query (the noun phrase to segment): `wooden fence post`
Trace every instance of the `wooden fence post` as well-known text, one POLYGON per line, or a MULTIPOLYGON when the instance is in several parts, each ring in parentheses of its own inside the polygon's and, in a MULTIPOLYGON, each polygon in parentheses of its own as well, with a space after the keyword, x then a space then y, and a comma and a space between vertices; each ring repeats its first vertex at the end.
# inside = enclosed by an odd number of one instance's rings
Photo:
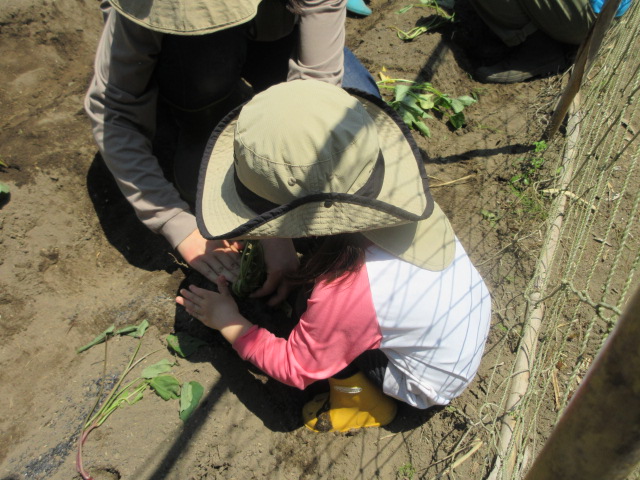
POLYGON ((594 59, 599 50, 605 35, 609 28, 614 18, 616 12, 622 0, 608 0, 589 31, 585 39, 578 50, 571 75, 568 83, 550 119, 549 124, 543 134, 542 139, 548 141, 555 135, 563 121, 574 98, 581 88, 583 77, 588 72, 592 65, 594 59))

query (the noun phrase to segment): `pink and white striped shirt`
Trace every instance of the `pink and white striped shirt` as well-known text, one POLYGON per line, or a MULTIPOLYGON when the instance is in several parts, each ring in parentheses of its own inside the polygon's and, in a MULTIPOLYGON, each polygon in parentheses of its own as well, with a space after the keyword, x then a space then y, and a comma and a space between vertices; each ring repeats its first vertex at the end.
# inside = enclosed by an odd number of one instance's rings
POLYGON ((329 283, 320 280, 315 286, 304 313, 288 339, 280 338, 255 325, 232 345, 242 358, 251 362, 273 378, 302 389, 315 381, 328 378, 339 372, 366 350, 380 348, 389 359, 383 386, 386 394, 419 408, 447 404, 467 387, 477 372, 490 326, 491 306, 490 295, 482 279, 456 238, 456 254, 453 263, 442 271, 428 271, 401 260, 376 246, 369 247, 362 268, 357 272, 329 283))

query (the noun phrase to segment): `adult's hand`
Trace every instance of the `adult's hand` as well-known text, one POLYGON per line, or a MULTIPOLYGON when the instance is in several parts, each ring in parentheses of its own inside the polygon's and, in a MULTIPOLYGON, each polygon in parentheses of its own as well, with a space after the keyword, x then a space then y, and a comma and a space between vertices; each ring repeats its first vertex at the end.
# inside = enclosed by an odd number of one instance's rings
POLYGON ((250 295, 252 298, 261 297, 274 294, 267 302, 268 305, 275 306, 285 300, 293 287, 286 280, 286 275, 295 272, 299 267, 299 260, 291 239, 283 238, 274 238, 272 239, 262 239, 261 243, 263 247, 265 261, 267 272, 267 277, 263 286, 250 295))
POLYGON ((238 279, 240 263, 240 255, 237 242, 231 243, 225 240, 208 240, 203 237, 197 228, 177 246, 177 250, 188 264, 203 275, 210 281, 215 282, 219 275, 223 275, 228 281, 232 282, 238 279))

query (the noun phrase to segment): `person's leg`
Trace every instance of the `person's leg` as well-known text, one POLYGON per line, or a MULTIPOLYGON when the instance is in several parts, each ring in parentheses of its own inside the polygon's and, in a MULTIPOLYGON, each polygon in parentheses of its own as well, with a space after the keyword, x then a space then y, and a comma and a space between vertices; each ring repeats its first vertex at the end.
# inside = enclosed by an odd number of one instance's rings
POLYGON ((345 47, 344 52, 344 73, 342 85, 345 88, 354 88, 375 96, 381 98, 380 92, 374 79, 370 73, 351 51, 345 47))
POLYGON ((330 389, 328 393, 320 394, 303 407, 303 419, 306 427, 314 431, 321 432, 337 431, 342 432, 357 428, 384 426, 391 422, 396 415, 397 407, 396 401, 382 393, 382 385, 388 359, 381 350, 367 350, 341 372, 328 379, 330 389))
POLYGON ((360 355, 348 366, 343 370, 334 376, 334 378, 343 379, 348 378, 354 375, 359 371, 361 372, 378 387, 382 389, 385 374, 389 359, 380 349, 366 350, 360 355))
POLYGON ((479 16, 504 43, 509 46, 514 46, 524 42, 527 37, 537 30, 541 30, 555 40, 564 43, 575 45, 579 45, 585 37, 590 27, 595 20, 595 16, 588 0, 568 0, 561 2, 554 0, 472 0, 471 2, 479 16))
MULTIPOLYGON (((595 18, 587 0, 570 0, 560 3, 554 0, 518 0, 519 9, 530 21, 527 28, 533 27, 534 31, 530 34, 502 60, 495 64, 478 68, 475 75, 478 80, 491 83, 511 83, 518 82, 542 75, 559 73, 570 66, 575 46, 582 42, 595 18)), ((476 7, 481 15, 488 2, 504 2, 512 4, 515 0, 474 0, 474 4, 481 4, 485 6, 476 7)), ((524 34, 526 30, 520 30, 519 34, 524 34)), ((512 39, 521 38, 515 35, 512 39)), ((494 3, 493 7, 499 6, 494 3)))
POLYGON ((560 3, 556 0, 519 0, 520 6, 535 26, 556 41, 572 45, 580 45, 585 38, 596 17, 591 7, 589 0, 564 0, 560 3))
POLYGON ((472 5, 484 23, 508 46, 514 46, 523 42, 527 36, 534 32, 537 28, 532 22, 528 14, 521 6, 519 0, 471 0, 472 5))

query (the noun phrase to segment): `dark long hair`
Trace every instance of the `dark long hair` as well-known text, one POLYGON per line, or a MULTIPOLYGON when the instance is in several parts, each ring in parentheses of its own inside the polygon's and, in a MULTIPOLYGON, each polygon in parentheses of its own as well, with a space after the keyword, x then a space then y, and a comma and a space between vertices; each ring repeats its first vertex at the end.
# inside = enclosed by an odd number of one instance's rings
POLYGON ((346 273, 354 273, 363 265, 366 249, 370 242, 359 233, 346 233, 329 236, 315 237, 307 239, 307 251, 302 257, 300 269, 288 277, 291 282, 298 285, 311 285, 320 278, 325 279, 330 282, 340 277, 346 273))
POLYGON ((292 13, 296 15, 300 15, 302 12, 301 4, 301 0, 285 0, 287 7, 288 10, 292 13))

